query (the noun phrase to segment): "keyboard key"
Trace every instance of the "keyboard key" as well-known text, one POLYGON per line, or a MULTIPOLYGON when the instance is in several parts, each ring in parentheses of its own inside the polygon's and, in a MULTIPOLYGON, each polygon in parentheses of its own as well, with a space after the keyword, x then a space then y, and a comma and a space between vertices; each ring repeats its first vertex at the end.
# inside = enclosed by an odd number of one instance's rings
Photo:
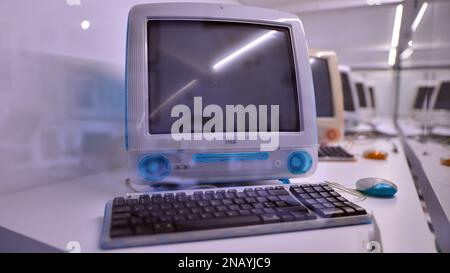
POLYGON ((279 215, 279 216, 282 220, 283 222, 287 222, 294 221, 295 220, 293 215, 291 214, 286 213, 282 213, 280 214, 279 215))
POLYGON ((275 208, 276 211, 279 212, 286 212, 299 211, 304 212, 308 211, 308 209, 301 205, 297 206, 294 206, 280 207, 275 208))
POLYGON ((137 235, 146 235, 153 234, 153 230, 149 227, 143 226, 139 226, 134 229, 134 233, 137 235))
POLYGON ((276 204, 275 205, 278 207, 285 207, 289 205, 285 202, 283 201, 278 201, 274 203, 276 204))
POLYGON ((204 207, 203 210, 207 213, 212 213, 216 211, 214 207, 204 207))
POLYGON ((226 217, 225 213, 221 212, 215 212, 213 213, 214 217, 219 218, 226 217))
POLYGON ((172 223, 158 223, 153 226, 154 233, 166 233, 175 231, 174 227, 172 223))
POLYGON ((121 206, 125 205, 125 199, 121 197, 117 198, 114 198, 113 203, 114 206, 121 206))
POLYGON ((113 207, 112 210, 113 213, 131 212, 132 209, 131 206, 122 206, 120 207, 113 207))
POLYGON ((317 210, 317 213, 321 216, 326 218, 335 217, 341 216, 344 215, 344 211, 342 209, 338 208, 325 208, 323 209, 317 210))
POLYGON ((356 213, 356 212, 353 208, 346 206, 342 206, 344 207, 339 207, 343 210, 344 210, 345 213, 351 215, 356 213))
POLYGON ((313 215, 308 213, 302 212, 291 212, 291 214, 294 218, 294 219, 298 221, 301 220, 306 220, 313 219, 316 217, 313 215))
POLYGON ((112 215, 112 219, 115 220, 122 219, 126 219, 131 217, 131 214, 129 213, 115 213, 112 215))
POLYGON ((264 213, 262 209, 254 209, 250 210, 252 214, 263 214, 264 213))
POLYGON ((126 199, 125 202, 127 205, 137 205, 138 203, 138 199, 126 199))
POLYGON ((239 213, 236 211, 228 211, 225 213, 228 217, 239 216, 239 213))
POLYGON ((366 214, 366 210, 363 208, 357 205, 350 202, 344 202, 345 205, 350 207, 354 209, 358 215, 361 214, 366 214))
POLYGON ((320 195, 325 198, 332 196, 327 192, 320 192, 320 195))
POLYGON ((291 196, 289 195, 282 195, 284 196, 280 196, 279 199, 285 202, 290 206, 297 205, 299 205, 299 201, 298 201, 291 196))
POLYGON ((110 237, 114 238, 115 237, 123 237, 132 235, 132 231, 131 228, 125 227, 127 228, 115 228, 111 229, 110 233, 110 237))
POLYGON ((262 217, 261 218, 264 223, 274 223, 281 222, 282 220, 278 215, 274 214, 264 214, 260 216, 262 217))
POLYGON ((226 199, 222 201, 223 203, 223 205, 232 205, 233 203, 233 201, 229 199, 226 199))
POLYGON ((128 222, 127 219, 116 219, 111 221, 111 227, 115 228, 116 227, 126 227, 128 226, 128 222))
POLYGON ((183 221, 174 223, 178 231, 187 231, 207 229, 225 228, 226 227, 242 226, 260 224, 261 220, 259 216, 253 215, 243 216, 220 218, 205 219, 194 221, 183 221))
POLYGON ((289 193, 284 189, 278 189, 276 190, 269 190, 268 193, 270 195, 288 195, 289 193))

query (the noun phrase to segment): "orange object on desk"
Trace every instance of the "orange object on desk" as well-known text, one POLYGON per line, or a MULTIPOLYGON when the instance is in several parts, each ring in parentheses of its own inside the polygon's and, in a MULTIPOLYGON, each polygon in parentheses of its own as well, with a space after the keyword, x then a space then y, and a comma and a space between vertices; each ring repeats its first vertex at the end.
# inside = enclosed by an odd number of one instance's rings
POLYGON ((388 153, 380 150, 367 150, 363 153, 363 157, 368 159, 379 160, 386 160, 388 155, 388 153))

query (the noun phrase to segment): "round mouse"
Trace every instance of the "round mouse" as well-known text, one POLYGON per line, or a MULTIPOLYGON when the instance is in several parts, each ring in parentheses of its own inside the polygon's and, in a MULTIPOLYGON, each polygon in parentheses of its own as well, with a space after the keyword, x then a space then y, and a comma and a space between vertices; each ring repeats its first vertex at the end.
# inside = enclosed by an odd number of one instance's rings
POLYGON ((371 150, 367 150, 363 153, 363 157, 368 159, 379 160, 386 160, 388 153, 380 150, 375 150, 369 149, 371 150))
POLYGON ((361 179, 356 182, 356 189, 361 192, 367 195, 377 197, 393 197, 396 193, 398 191, 398 187, 392 182, 388 180, 380 178, 374 178, 370 177, 361 179))

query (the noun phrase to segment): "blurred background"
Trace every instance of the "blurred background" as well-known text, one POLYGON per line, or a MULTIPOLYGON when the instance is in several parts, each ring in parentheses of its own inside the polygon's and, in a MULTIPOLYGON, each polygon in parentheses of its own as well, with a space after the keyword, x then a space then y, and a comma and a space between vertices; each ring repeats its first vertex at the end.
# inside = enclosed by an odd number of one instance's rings
MULTIPOLYGON (((2 176, 0 186, 0 195, 40 185, 59 182, 126 165, 124 146, 124 77, 126 24, 129 9, 136 4, 162 1, 146 1, 124 0, 117 1, 95 0, 1 0, 0 5, 0 172, 2 176)), ((337 52, 340 63, 351 67, 354 74, 374 86, 378 117, 397 118, 408 118, 412 113, 412 106, 418 84, 430 84, 450 77, 450 1, 389 0, 226 0, 222 1, 202 1, 266 7, 295 13, 302 19, 309 47, 333 50, 337 52), (397 7, 401 4, 403 8, 400 16, 397 7)))

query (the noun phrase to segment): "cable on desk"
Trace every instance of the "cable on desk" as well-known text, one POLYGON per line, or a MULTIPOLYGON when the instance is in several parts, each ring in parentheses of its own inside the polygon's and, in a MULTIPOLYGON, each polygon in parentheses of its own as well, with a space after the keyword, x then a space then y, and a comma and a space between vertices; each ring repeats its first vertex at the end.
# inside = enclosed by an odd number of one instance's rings
POLYGON ((364 201, 366 198, 366 196, 356 190, 345 186, 336 182, 326 181, 325 179, 325 183, 326 183, 332 187, 348 193, 357 197, 358 197, 357 201, 364 201))

